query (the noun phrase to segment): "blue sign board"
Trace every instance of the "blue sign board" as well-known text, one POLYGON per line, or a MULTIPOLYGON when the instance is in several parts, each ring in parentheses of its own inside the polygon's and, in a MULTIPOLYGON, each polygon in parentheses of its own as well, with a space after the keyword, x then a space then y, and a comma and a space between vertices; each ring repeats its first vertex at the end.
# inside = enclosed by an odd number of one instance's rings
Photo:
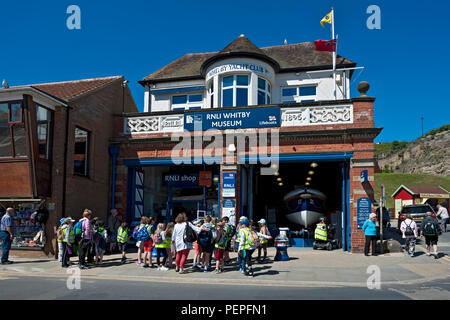
POLYGON ((173 173, 175 174, 164 174, 163 177, 163 185, 166 186, 170 187, 187 188, 192 188, 199 187, 199 177, 198 173, 184 174, 179 174, 173 173))
POLYGON ((186 113, 184 116, 184 129, 188 131, 213 129, 218 130, 232 129, 249 128, 276 127, 280 127, 281 121, 281 113, 280 108, 273 107, 275 108, 254 108, 231 110, 222 110, 206 112, 190 113, 186 113))
POLYGON ((368 170, 363 170, 362 172, 361 170, 360 179, 361 177, 361 182, 368 182, 368 170))
POLYGON ((371 200, 366 197, 362 197, 364 198, 359 198, 357 201, 357 226, 360 230, 361 229, 365 221, 368 219, 371 212, 371 200))
POLYGON ((234 172, 223 172, 222 175, 222 196, 225 197, 235 197, 236 174, 235 172, 234 172))

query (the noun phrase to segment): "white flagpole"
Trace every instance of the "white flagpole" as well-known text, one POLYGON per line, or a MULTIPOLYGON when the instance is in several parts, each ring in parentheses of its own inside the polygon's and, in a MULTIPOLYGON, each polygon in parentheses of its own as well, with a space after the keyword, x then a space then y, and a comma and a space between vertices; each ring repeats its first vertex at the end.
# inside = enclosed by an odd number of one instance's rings
MULTIPOLYGON (((336 49, 333 53, 333 74, 334 92, 335 100, 337 100, 337 96, 336 77, 336 55, 337 47, 336 45, 336 49)), ((334 20, 334 8, 332 8, 332 40, 335 40, 334 20)))

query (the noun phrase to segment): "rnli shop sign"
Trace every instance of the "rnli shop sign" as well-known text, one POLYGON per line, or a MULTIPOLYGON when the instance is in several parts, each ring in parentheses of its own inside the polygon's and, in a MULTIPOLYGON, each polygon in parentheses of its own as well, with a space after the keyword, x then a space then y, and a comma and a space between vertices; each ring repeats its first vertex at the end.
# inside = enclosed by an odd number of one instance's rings
POLYGON ((187 188, 194 188, 199 186, 199 175, 195 173, 191 173, 193 174, 164 174, 163 177, 163 185, 166 186, 170 187, 187 188))
POLYGON ((184 129, 188 131, 201 130, 207 130, 211 129, 216 130, 237 129, 246 128, 280 127, 281 112, 279 108, 262 108, 258 109, 249 109, 229 110, 195 113, 186 113, 184 120, 184 129))

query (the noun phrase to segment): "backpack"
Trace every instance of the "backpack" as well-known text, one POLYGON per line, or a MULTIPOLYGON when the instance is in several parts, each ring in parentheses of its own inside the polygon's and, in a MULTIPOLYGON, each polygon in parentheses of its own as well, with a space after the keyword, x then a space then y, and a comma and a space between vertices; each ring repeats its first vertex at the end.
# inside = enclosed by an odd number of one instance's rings
POLYGON ((228 227, 227 232, 228 230, 227 236, 230 240, 236 233, 236 227, 233 225, 229 224, 228 227))
POLYGON ((412 222, 411 221, 410 225, 407 225, 406 223, 406 219, 405 222, 404 222, 406 226, 405 233, 404 232, 405 236, 413 236, 415 235, 413 229, 410 227, 412 226, 410 226, 412 222))
POLYGON ((141 227, 137 233, 136 240, 141 241, 146 241, 150 239, 150 236, 148 232, 147 227, 145 224, 142 228, 141 227))
POLYGON ((163 236, 162 238, 162 234, 160 231, 159 233, 155 233, 153 236, 153 239, 156 244, 160 244, 164 243, 163 236))
POLYGON ((186 223, 186 226, 184 232, 183 241, 186 243, 191 243, 196 241, 198 237, 197 236, 197 235, 190 225, 188 224, 190 223, 186 223))
POLYGON ((211 230, 207 231, 201 231, 198 236, 198 244, 202 247, 208 247, 211 245, 213 238, 213 234, 211 230))
POLYGON ((437 232, 434 223, 430 221, 428 221, 423 228, 423 234, 426 236, 436 236, 437 234, 437 232))
POLYGON ((251 247, 257 247, 261 245, 262 243, 261 239, 260 238, 254 230, 249 230, 248 235, 248 242, 251 247))
POLYGON ((137 239, 137 235, 139 230, 139 225, 137 225, 134 229, 132 234, 132 238, 137 239))
POLYGON ((82 223, 83 223, 82 221, 78 221, 74 226, 74 230, 73 231, 75 236, 78 236, 82 234, 82 223))
POLYGON ((57 240, 58 240, 62 241, 63 239, 63 231, 61 227, 60 226, 57 230, 57 240))

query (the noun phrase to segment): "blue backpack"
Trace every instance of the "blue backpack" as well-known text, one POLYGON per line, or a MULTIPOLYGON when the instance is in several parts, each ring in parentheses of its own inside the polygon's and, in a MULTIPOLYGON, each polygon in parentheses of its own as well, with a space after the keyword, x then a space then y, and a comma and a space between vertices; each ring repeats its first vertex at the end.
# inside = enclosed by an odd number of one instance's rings
POLYGON ((198 244, 203 247, 207 247, 211 246, 212 238, 212 231, 210 230, 208 231, 201 231, 198 236, 198 244))
POLYGON ((78 236, 82 234, 82 221, 78 221, 74 226, 74 227, 73 231, 75 236, 78 236))
POLYGON ((139 229, 139 231, 137 233, 136 239, 139 241, 146 241, 150 239, 150 236, 147 229, 147 227, 146 225, 139 229))

